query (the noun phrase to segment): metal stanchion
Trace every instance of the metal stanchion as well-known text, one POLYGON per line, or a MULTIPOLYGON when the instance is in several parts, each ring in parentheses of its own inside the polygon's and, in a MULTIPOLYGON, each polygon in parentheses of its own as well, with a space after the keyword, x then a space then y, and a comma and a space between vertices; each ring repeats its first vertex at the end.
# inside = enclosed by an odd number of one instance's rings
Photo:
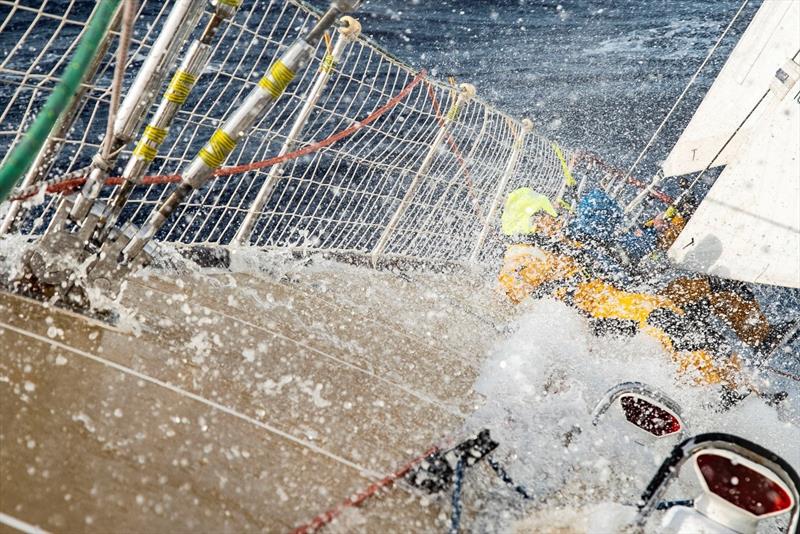
POLYGON ((208 64, 212 50, 212 42, 221 25, 234 17, 244 0, 215 1, 215 11, 200 37, 191 44, 180 66, 175 73, 153 117, 146 127, 123 173, 124 182, 110 201, 105 211, 98 221, 98 232, 95 239, 102 241, 117 220, 133 188, 139 184, 158 153, 159 148, 165 139, 172 122, 193 89, 198 79, 208 64))
MULTIPOLYGON (((303 128, 306 124, 312 111, 322 94, 330 78, 334 68, 339 62, 347 44, 356 40, 361 33, 361 25, 356 19, 346 16, 341 19, 344 24, 339 30, 339 34, 332 48, 326 55, 302 108, 298 114, 292 127, 278 154, 278 157, 285 155, 293 149, 303 128)), ((234 243, 246 244, 250 237, 261 210, 268 200, 278 179, 283 174, 284 164, 279 164, 272 167, 260 189, 243 222, 233 239, 234 243)))
POLYGON ((129 263, 139 255, 147 244, 164 224, 176 208, 182 204, 192 191, 201 187, 211 179, 215 170, 221 166, 236 146, 238 141, 247 134, 255 123, 282 94, 294 78, 296 72, 305 66, 323 35, 341 15, 354 9, 360 4, 360 0, 335 0, 317 23, 304 37, 299 39, 272 65, 267 73, 239 107, 216 132, 182 173, 182 181, 168 198, 149 217, 143 226, 130 240, 122 250, 120 259, 123 264, 129 263))
POLYGON ((195 27, 203 12, 203 3, 196 0, 178 0, 170 13, 158 38, 153 45, 144 63, 122 103, 116 117, 113 129, 113 139, 104 140, 110 145, 110 157, 104 157, 100 152, 93 157, 90 173, 86 183, 73 202, 63 199, 48 231, 60 230, 68 218, 77 223, 82 223, 100 193, 121 149, 132 140, 147 111, 150 107, 163 81, 167 71, 174 61, 190 32, 195 27))

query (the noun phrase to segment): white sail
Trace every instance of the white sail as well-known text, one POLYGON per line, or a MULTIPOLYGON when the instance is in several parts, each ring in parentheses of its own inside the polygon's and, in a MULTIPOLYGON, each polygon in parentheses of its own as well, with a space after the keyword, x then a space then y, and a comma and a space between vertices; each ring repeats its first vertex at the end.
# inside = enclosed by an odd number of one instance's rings
POLYGON ((781 99, 770 95, 759 105, 761 99, 768 89, 776 71, 784 65, 787 59, 794 58, 800 49, 800 0, 765 0, 737 45, 685 130, 662 165, 665 176, 677 176, 700 171, 710 165, 717 166, 728 164, 739 151, 743 143, 759 122, 761 117, 775 107, 781 99), (744 126, 731 138, 744 121, 744 126), (755 107, 753 114, 746 118, 755 107), (723 152, 717 155, 724 146, 723 152))
MULTIPOLYGON (((749 138, 721 174, 669 252, 671 258, 688 269, 738 280, 800 288, 800 84, 796 81, 800 74, 800 65, 795 64, 794 72, 779 71, 789 76, 781 85, 794 82, 775 108, 755 126, 749 138)), ((780 86, 776 82, 773 94, 781 94, 780 86)))

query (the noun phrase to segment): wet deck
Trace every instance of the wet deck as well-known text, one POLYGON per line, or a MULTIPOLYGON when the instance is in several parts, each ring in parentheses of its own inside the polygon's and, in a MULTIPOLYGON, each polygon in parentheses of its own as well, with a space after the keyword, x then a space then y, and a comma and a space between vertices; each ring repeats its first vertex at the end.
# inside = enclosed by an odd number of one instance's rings
MULTIPOLYGON (((289 531, 410 460, 459 426, 475 401, 471 388, 482 357, 505 313, 490 289, 460 276, 395 274, 324 263, 276 275, 211 272, 178 275, 158 272, 131 281, 120 303, 125 311, 116 327, 8 293, 0 293, 0 513, 50 531, 208 532, 289 531)), ((399 487, 366 504, 343 530, 428 530, 440 528, 444 510, 399 487)))

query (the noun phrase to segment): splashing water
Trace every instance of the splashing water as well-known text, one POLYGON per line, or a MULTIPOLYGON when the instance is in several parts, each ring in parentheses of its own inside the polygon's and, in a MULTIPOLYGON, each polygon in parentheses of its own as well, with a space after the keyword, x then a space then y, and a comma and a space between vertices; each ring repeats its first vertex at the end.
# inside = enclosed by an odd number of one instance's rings
MULTIPOLYGON (((776 410, 754 395, 727 411, 720 411, 718 387, 696 385, 692 376, 678 374, 678 369, 656 340, 641 332, 632 338, 592 336, 587 321, 578 312, 555 300, 527 301, 509 336, 498 344, 484 364, 474 389, 487 400, 467 421, 468 429, 491 428, 493 438, 501 443, 497 454, 515 480, 548 505, 519 525, 520 531, 542 533, 545 525, 560 533, 556 527, 562 523, 576 532, 614 531, 631 519, 637 499, 671 448, 687 436, 652 439, 623 420, 621 414, 610 413, 597 427, 592 426, 592 410, 605 391, 621 382, 640 381, 659 389, 679 404, 690 435, 714 431, 731 433, 768 447, 796 466, 800 455, 795 443, 800 442, 800 432, 791 400, 797 401, 797 390, 789 392, 790 400, 776 410)), ((694 484, 678 483, 676 498, 694 498, 697 494, 694 484)))

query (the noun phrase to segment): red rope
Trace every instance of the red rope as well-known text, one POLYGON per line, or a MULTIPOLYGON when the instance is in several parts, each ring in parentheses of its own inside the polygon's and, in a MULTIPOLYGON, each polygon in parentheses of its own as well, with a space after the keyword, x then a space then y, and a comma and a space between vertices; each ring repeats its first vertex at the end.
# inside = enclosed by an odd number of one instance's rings
MULTIPOLYGON (((579 152, 577 155, 579 161, 587 162, 595 164, 610 174, 620 177, 624 177, 627 173, 603 161, 597 155, 587 152, 579 152)), ((649 194, 654 197, 666 204, 670 204, 674 201, 668 194, 656 189, 652 189, 649 194)), ((628 183, 640 189, 644 189, 648 185, 633 177, 629 176, 627 180, 628 183)))
POLYGON ((287 154, 283 156, 273 158, 259 162, 238 166, 219 169, 214 175, 223 176, 242 173, 274 165, 315 152, 351 135, 376 120, 403 100, 427 75, 424 69, 399 93, 363 120, 348 128, 330 136, 324 140, 287 154))
MULTIPOLYGON (((448 131, 446 138, 451 151, 464 171, 465 180, 468 192, 474 201, 473 205, 473 209, 478 216, 486 222, 480 209, 480 202, 474 191, 471 171, 452 135, 448 131)), ((432 103, 437 120, 441 127, 445 127, 445 120, 441 113, 441 109, 432 84, 426 81, 427 91, 432 103)))
POLYGON ((415 458, 391 474, 376 482, 369 485, 363 490, 352 495, 336 506, 320 514, 307 523, 298 527, 291 534, 307 534, 315 532, 326 525, 330 523, 340 515, 346 508, 357 507, 370 498, 378 493, 381 489, 389 487, 393 485, 395 481, 402 478, 414 467, 430 455, 438 451, 438 447, 434 446, 423 454, 415 458))
MULTIPOLYGON (((217 177, 239 174, 280 164, 316 152, 337 142, 355 133, 376 120, 393 108, 408 96, 413 89, 427 76, 427 72, 423 69, 410 83, 384 105, 374 111, 364 119, 349 127, 334 134, 323 140, 287 154, 248 164, 221 168, 213 174, 217 177)), ((46 190, 47 193, 72 193, 86 181, 86 177, 81 177, 68 180, 48 186, 46 190)), ((142 183, 146 185, 178 182, 182 179, 180 175, 157 175, 144 177, 142 183)), ((111 177, 106 180, 106 185, 118 185, 122 183, 122 177, 111 177)), ((35 196, 37 191, 10 198, 13 200, 22 200, 35 196)))

